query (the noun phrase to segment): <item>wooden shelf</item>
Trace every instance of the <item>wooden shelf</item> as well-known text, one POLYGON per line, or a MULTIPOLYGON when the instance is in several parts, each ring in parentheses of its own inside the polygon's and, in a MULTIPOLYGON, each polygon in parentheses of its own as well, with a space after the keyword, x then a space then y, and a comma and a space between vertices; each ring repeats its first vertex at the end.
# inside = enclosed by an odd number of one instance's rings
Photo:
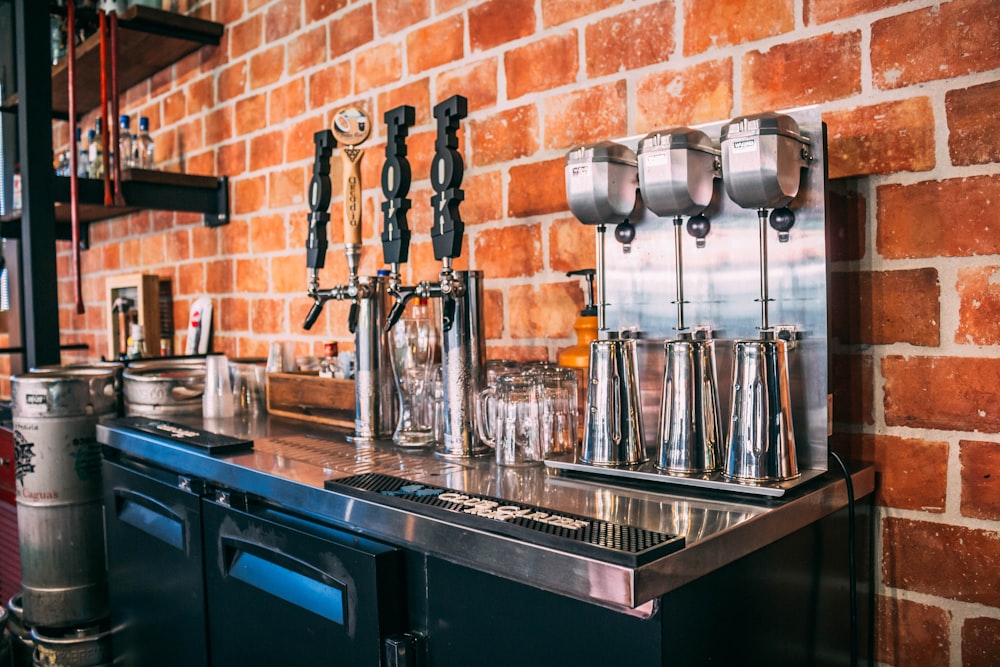
MULTIPOLYGON (((103 180, 97 179, 80 179, 79 185, 80 205, 79 210, 81 223, 87 224, 147 209, 204 213, 206 226, 220 226, 229 222, 228 178, 194 175, 138 169, 127 169, 122 171, 122 192, 125 206, 103 206, 104 192, 103 180)), ((56 239, 69 240, 70 209, 69 204, 70 185, 68 177, 54 176, 55 215, 57 226, 56 239)), ((21 213, 0 217, 0 234, 5 238, 20 238, 21 213)))
MULTIPOLYGON (((119 92, 124 92, 205 45, 219 45, 224 25, 142 6, 133 6, 120 16, 118 23, 121 29, 118 34, 119 92)), ((81 116, 100 105, 100 35, 94 34, 76 48, 77 76, 77 107, 81 116)), ((52 68, 52 108, 54 117, 68 118, 68 62, 65 58, 52 68)), ((9 110, 15 109, 19 101, 15 93, 4 101, 3 108, 9 110)))

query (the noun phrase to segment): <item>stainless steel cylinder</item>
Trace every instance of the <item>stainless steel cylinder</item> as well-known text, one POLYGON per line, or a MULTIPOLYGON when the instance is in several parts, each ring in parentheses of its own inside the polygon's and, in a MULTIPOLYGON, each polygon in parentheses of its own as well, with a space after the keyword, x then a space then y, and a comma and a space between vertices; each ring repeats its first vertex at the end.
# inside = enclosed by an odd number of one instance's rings
POLYGON ((117 397, 113 370, 81 368, 55 372, 29 373, 12 377, 12 403, 19 535, 22 572, 22 600, 25 623, 31 626, 66 626, 94 622, 108 615, 107 581, 104 546, 100 447, 94 435, 98 420, 115 414, 117 397))
POLYGON ((675 340, 665 343, 665 364, 657 439, 658 445, 656 468, 675 474, 704 474, 717 471, 721 466, 720 449, 723 437, 719 410, 714 340, 675 340))
POLYGON ((7 602, 9 636, 10 644, 10 659, 8 663, 1 663, 5 665, 9 664, 13 667, 29 667, 32 663, 32 658, 35 648, 30 629, 24 622, 20 595, 15 595, 7 602))
POLYGON ((589 381, 584 435, 580 459, 583 463, 606 466, 636 465, 646 461, 643 432, 640 392, 638 380, 636 343, 634 339, 611 339, 590 342, 589 381))
POLYGON ((728 480, 745 483, 778 482, 794 478, 799 475, 790 401, 787 350, 787 342, 780 340, 738 340, 733 343, 733 375, 728 446, 723 473, 728 480))
POLYGON ((384 332, 390 297, 387 293, 387 278, 379 276, 360 279, 360 284, 368 290, 367 296, 359 298, 357 323, 355 333, 355 386, 356 398, 355 437, 359 440, 391 440, 397 421, 397 400, 388 333, 384 332))
POLYGON ((439 451, 444 457, 463 458, 484 455, 490 451, 476 435, 474 410, 479 392, 484 386, 485 366, 485 341, 481 308, 483 295, 482 271, 460 271, 454 273, 454 279, 463 285, 462 294, 455 296, 454 316, 450 327, 442 329, 442 368, 444 433, 442 447, 439 451))
POLYGON ((114 664, 111 648, 111 630, 96 625, 88 627, 58 631, 44 630, 33 628, 31 634, 36 647, 33 664, 37 667, 104 667, 114 664))
POLYGON ((201 415, 206 373, 206 362, 204 358, 189 359, 170 359, 135 362, 123 372, 122 388, 125 415, 142 416, 166 418, 183 415, 201 415))

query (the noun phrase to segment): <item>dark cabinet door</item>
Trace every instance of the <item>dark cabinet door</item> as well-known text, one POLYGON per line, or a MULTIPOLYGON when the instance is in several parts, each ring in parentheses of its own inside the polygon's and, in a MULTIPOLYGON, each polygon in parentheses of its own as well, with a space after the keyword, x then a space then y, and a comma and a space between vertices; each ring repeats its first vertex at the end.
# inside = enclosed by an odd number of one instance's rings
POLYGON ((116 665, 131 665, 137 667, 196 667, 208 664, 206 638, 206 610, 204 594, 203 557, 199 496, 178 487, 177 475, 153 469, 138 471, 105 459, 104 470, 105 506, 113 635, 112 642, 116 665))
POLYGON ((243 667, 285 665, 327 665, 341 667, 378 667, 383 637, 401 631, 406 617, 402 553, 391 547, 268 507, 250 505, 244 512, 203 499, 203 513, 206 541, 206 582, 209 605, 209 633, 213 665, 239 665, 243 667))

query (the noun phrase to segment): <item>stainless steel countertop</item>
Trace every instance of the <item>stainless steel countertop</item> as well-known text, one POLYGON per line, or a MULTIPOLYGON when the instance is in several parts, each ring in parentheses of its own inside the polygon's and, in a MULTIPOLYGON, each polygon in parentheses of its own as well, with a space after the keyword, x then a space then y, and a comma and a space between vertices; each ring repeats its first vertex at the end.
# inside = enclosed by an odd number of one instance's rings
MULTIPOLYGON (((254 421, 240 420, 171 419, 211 431, 255 439, 253 452, 216 457, 194 448, 102 424, 98 426, 98 440, 124 453, 171 470, 266 498, 292 510, 318 515, 361 534, 426 553, 491 574, 639 616, 653 614, 657 598, 781 538, 848 505, 847 488, 842 476, 832 471, 801 485, 779 500, 692 490, 683 487, 656 489, 620 486, 607 480, 565 476, 545 467, 499 469, 490 457, 460 461, 447 460, 429 451, 399 449, 389 444, 357 444, 349 442, 345 431, 308 423, 269 417, 254 421), (685 537, 685 548, 636 568, 621 566, 354 497, 324 488, 325 480, 368 472, 377 472, 480 496, 500 497, 553 510, 685 537)), ((874 470, 868 465, 852 472, 855 497, 864 497, 874 490, 874 470)))

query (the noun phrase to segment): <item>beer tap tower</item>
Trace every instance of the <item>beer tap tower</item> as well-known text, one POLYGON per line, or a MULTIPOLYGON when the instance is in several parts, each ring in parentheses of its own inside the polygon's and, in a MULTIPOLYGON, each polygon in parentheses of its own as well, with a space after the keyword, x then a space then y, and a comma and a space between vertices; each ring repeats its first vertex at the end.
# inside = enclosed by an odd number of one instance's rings
POLYGON ((314 142, 316 150, 309 192, 310 209, 307 242, 308 294, 314 301, 302 327, 308 331, 314 324, 328 299, 351 301, 348 319, 349 329, 355 338, 355 441, 364 442, 391 438, 395 426, 396 402, 386 331, 387 297, 385 277, 359 277, 358 272, 361 250, 361 200, 362 192, 360 164, 364 151, 356 147, 370 135, 370 124, 363 111, 353 106, 339 111, 334 122, 336 135, 328 129, 315 133, 314 142), (326 226, 330 219, 328 208, 331 196, 330 157, 338 141, 343 144, 345 251, 349 273, 348 283, 327 289, 319 289, 319 270, 324 267, 327 248, 326 226))
POLYGON ((410 235, 405 218, 409 205, 408 198, 410 171, 406 156, 405 138, 414 118, 413 107, 401 106, 386 113, 387 134, 386 159, 382 174, 384 227, 382 238, 385 262, 392 266, 388 291, 396 299, 385 322, 387 331, 398 321, 408 300, 415 296, 441 299, 443 411, 444 432, 440 455, 451 458, 467 458, 485 454, 488 450, 475 434, 474 409, 476 397, 483 384, 485 348, 481 307, 482 301, 482 273, 478 271, 455 271, 452 262, 460 256, 464 227, 458 208, 465 194, 461 188, 464 166, 458 147, 457 133, 460 121, 467 116, 467 100, 458 94, 435 106, 433 112, 437 122, 437 135, 430 176, 434 194, 430 200, 435 214, 431 235, 435 258, 443 263, 437 283, 424 281, 415 286, 402 286, 399 270, 400 264, 407 262, 410 235))

